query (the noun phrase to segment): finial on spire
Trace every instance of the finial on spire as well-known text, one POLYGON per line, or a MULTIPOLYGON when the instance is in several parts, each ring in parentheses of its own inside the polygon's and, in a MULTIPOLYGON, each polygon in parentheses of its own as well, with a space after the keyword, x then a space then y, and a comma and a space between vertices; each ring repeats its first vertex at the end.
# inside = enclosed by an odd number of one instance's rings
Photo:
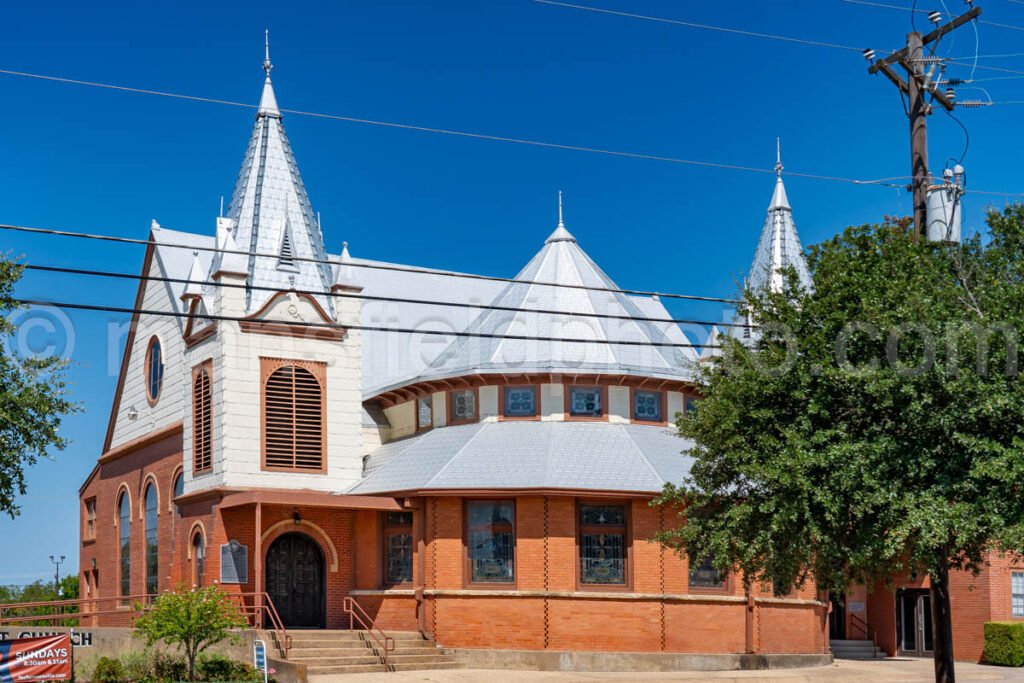
POLYGON ((273 67, 270 59, 269 50, 269 29, 265 29, 265 59, 263 63, 263 68, 268 78, 270 77, 270 73, 273 67))
POLYGON ((564 228, 563 213, 563 205, 562 192, 560 189, 558 192, 558 227, 564 228))
POLYGON ((784 168, 781 161, 781 144, 780 139, 781 138, 777 137, 777 161, 775 167, 776 172, 779 177, 783 169, 784 168))

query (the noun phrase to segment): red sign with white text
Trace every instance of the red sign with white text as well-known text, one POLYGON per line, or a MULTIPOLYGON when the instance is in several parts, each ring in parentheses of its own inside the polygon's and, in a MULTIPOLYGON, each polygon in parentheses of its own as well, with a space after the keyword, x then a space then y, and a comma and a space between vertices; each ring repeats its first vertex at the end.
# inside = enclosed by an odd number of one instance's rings
POLYGON ((70 633, 44 637, 17 639, 0 642, 0 683, 28 683, 72 680, 72 646, 70 633))

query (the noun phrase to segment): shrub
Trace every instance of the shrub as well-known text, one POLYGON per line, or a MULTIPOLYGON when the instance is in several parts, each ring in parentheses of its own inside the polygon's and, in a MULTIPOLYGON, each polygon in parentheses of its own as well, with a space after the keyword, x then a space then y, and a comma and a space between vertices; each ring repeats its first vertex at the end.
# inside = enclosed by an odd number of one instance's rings
POLYGON ((201 655, 197 663, 197 675, 202 681, 217 682, 231 681, 236 680, 234 676, 236 665, 233 661, 221 655, 201 655))
POLYGON ((195 664, 197 656, 209 647, 229 637, 231 629, 243 628, 248 624, 234 598, 216 586, 191 590, 182 585, 175 592, 161 594, 149 609, 135 623, 136 635, 146 638, 148 646, 160 641, 179 647, 183 651, 187 664, 187 680, 196 680, 195 664))
POLYGON ((160 683, 171 683, 187 679, 188 667, 185 657, 163 652, 158 652, 152 655, 151 665, 153 677, 160 683))
POLYGON ((132 651, 121 656, 120 661, 125 679, 134 683, 150 683, 155 680, 153 673, 152 659, 147 652, 132 651))
POLYGON ((984 626, 984 660, 991 664, 1019 667, 1024 665, 1024 622, 987 622, 984 626))
POLYGON ((125 680, 125 673, 120 660, 114 658, 102 657, 98 660, 92 675, 92 683, 123 683, 125 680))

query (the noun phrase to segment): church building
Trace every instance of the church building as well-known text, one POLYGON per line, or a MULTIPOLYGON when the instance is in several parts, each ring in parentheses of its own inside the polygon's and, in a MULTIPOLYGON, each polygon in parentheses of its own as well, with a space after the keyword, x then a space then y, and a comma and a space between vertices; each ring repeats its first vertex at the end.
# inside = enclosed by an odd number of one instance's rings
MULTIPOLYGON (((766 584, 745 593, 740 576, 720 575, 707 560, 691 562, 651 540, 679 519, 651 503, 666 482, 681 482, 692 461, 672 422, 696 406, 695 367, 703 358, 656 297, 626 294, 585 252, 560 215, 553 230, 514 278, 498 279, 356 258, 346 247, 329 254, 285 131, 272 84, 268 54, 262 95, 227 215, 218 217, 209 231, 181 232, 152 225, 131 324, 102 454, 81 489, 80 573, 88 625, 128 625, 132 602, 179 587, 218 585, 234 593, 275 633, 372 627, 386 632, 415 632, 449 649, 586 653, 827 654, 830 605, 810 587, 779 596, 766 584)), ((757 286, 773 287, 780 267, 792 265, 810 282, 779 166, 774 191, 749 278, 757 286)), ((286 658, 288 641, 276 643, 286 658)))

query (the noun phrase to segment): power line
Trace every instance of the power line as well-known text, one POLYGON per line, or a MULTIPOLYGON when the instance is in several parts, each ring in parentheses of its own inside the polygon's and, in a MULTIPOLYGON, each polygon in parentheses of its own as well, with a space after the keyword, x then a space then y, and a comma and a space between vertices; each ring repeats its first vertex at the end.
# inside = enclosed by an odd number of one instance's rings
MULTIPOLYGON (((267 320, 267 324, 304 328, 418 334, 447 337, 458 337, 585 344, 594 343, 612 345, 639 347, 695 348, 721 348, 716 345, 630 340, 584 339, 569 337, 544 337, 491 333, 480 333, 376 326, 336 324, 299 321, 289 321, 267 320)), ((180 318, 193 318, 203 320, 241 322, 253 322, 253 318, 207 314, 191 315, 185 312, 165 311, 32 299, 13 299, 14 303, 29 306, 46 306, 67 309, 180 318)))
MULTIPOLYGON (((705 296, 680 294, 651 291, 607 288, 595 286, 518 279, 421 268, 380 263, 362 263, 350 261, 344 265, 360 268, 462 278, 467 279, 553 287, 624 294, 638 296, 725 303, 738 303, 735 299, 705 296)), ((153 240, 22 226, 0 224, 0 229, 34 234, 96 240, 147 246, 156 246, 197 251, 276 259, 280 257, 276 254, 222 249, 215 247, 160 242, 153 240)), ((294 255, 291 260, 319 264, 338 265, 339 261, 294 255)))
MULTIPOLYGON (((381 296, 343 292, 324 292, 309 290, 291 289, 287 292, 305 295, 393 303, 417 304, 451 308, 463 308, 490 311, 496 311, 617 320, 651 323, 680 324, 727 327, 750 327, 749 323, 733 323, 690 319, 637 317, 624 315, 528 308, 483 304, 381 296)), ((186 279, 118 272, 29 264, 22 264, 21 268, 32 271, 122 279, 173 284, 199 284, 206 287, 279 292, 283 290, 275 287, 213 281, 194 281, 186 279)))
MULTIPOLYGON (((881 8, 898 10, 907 12, 928 14, 930 10, 912 8, 869 0, 841 0, 847 3, 881 8)), ((985 19, 976 19, 979 23, 1013 30, 1024 31, 1024 27, 996 22, 985 19)), ((544 1, 542 0, 533 0, 536 1, 544 1)))
POLYGON ((840 49, 861 53, 863 48, 815 40, 745 30, 653 16, 636 14, 622 11, 595 7, 551 0, 530 0, 536 3, 617 16, 632 18, 687 27, 759 38, 769 39, 812 46, 840 49))
MULTIPOLYGON (((655 161, 709 168, 775 175, 775 169, 689 159, 664 155, 614 150, 590 146, 564 144, 530 139, 369 119, 293 109, 279 108, 282 113, 346 122, 489 141, 511 143, 543 148, 598 154, 616 157, 655 161)), ((227 100, 96 82, 14 70, 0 69, 1 74, 111 90, 238 107, 253 110, 259 109, 257 105, 227 100)), ((888 187, 899 187, 886 181, 893 178, 875 179, 860 179, 820 174, 787 171, 787 176, 815 180, 847 183, 857 185, 888 187)))

